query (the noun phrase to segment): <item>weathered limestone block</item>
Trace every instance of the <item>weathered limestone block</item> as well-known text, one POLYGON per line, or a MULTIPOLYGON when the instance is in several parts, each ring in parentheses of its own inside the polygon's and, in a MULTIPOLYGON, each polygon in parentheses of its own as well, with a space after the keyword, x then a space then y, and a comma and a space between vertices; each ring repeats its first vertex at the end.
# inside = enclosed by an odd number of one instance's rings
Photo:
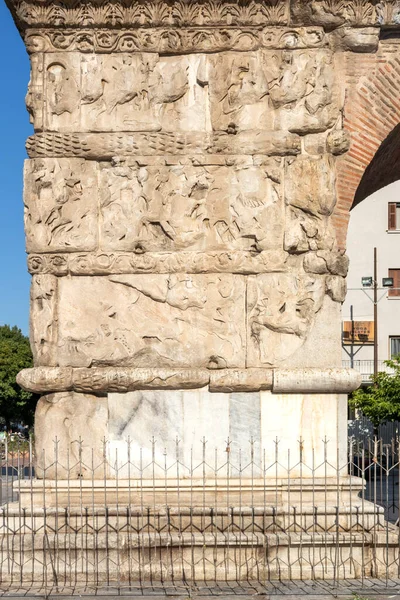
POLYGON ((210 139, 209 151, 227 154, 239 154, 277 156, 282 155, 296 155, 300 153, 301 149, 301 139, 298 135, 273 131, 257 130, 246 130, 237 132, 235 127, 227 132, 214 132, 210 139))
POLYGON ((140 131, 144 132, 171 131, 225 131, 233 133, 247 130, 276 129, 299 133, 324 131, 336 123, 341 105, 341 92, 334 70, 332 53, 328 50, 308 50, 235 52, 183 56, 160 56, 154 53, 121 53, 88 55, 76 52, 45 53, 42 60, 35 60, 32 65, 32 75, 28 102, 35 129, 42 123, 49 131, 74 132, 140 131), (43 103, 41 89, 46 91, 47 103, 43 103))
POLYGON ((304 270, 308 273, 319 274, 323 274, 328 273, 327 263, 323 256, 320 256, 319 253, 307 253, 304 257, 304 264, 303 262, 304 270))
POLYGON ((344 278, 347 276, 349 265, 349 258, 345 255, 338 253, 326 251, 319 251, 314 253, 309 253, 304 256, 304 270, 309 273, 321 274, 328 273, 328 272, 334 275, 338 275, 344 278))
POLYGON ((347 255, 336 253, 326 253, 327 266, 330 272, 334 275, 339 275, 344 278, 347 276, 349 267, 349 259, 347 255))
POLYGON ((236 370, 232 369, 228 370, 214 370, 210 372, 209 388, 210 392, 223 392, 227 393, 234 392, 257 392, 263 390, 268 390, 272 389, 273 381, 273 373, 272 369, 261 369, 248 368, 246 369, 236 370))
POLYGON ((325 292, 325 286, 323 277, 293 274, 283 275, 270 274, 249 277, 248 284, 248 364, 252 366, 262 366, 276 364, 288 358, 299 350, 310 333, 316 315, 321 308, 325 292))
POLYGON ((93 366, 180 367, 184 368, 205 367, 213 368, 230 367, 241 367, 245 365, 245 282, 243 277, 226 274, 216 275, 118 275, 98 278, 84 277, 61 278, 59 283, 58 344, 57 363, 61 366, 93 366))
POLYGON ((31 304, 30 325, 30 342, 35 364, 51 365, 56 364, 57 346, 58 333, 57 328, 58 283, 58 278, 50 274, 42 274, 34 277, 32 281, 30 299, 31 304))
POLYGON ((269 93, 272 105, 275 109, 275 128, 301 134, 323 132, 333 126, 337 121, 343 102, 340 84, 335 73, 333 61, 333 54, 329 51, 305 51, 284 51, 267 56, 268 66, 269 93))
POLYGON ((263 46, 266 48, 283 49, 295 49, 314 48, 325 47, 328 43, 328 39, 322 27, 306 27, 294 28, 280 27, 277 25, 274 27, 268 27, 263 30, 262 35, 263 46))
POLYGON ((324 370, 302 369, 274 369, 273 388, 274 393, 295 393, 300 390, 303 393, 329 393, 336 392, 349 393, 361 384, 361 374, 352 369, 346 370, 339 368, 333 368, 324 370))
POLYGON ((37 119, 43 120, 48 130, 63 132, 86 131, 125 131, 194 130, 205 131, 207 127, 205 106, 208 92, 196 82, 201 56, 161 57, 154 53, 128 53, 87 55, 76 52, 44 54, 43 62, 35 61, 32 66, 31 90, 46 89, 47 104, 43 105, 37 93, 31 92, 29 100, 34 124, 37 129, 37 119))
POLYGON ((335 235, 329 218, 333 211, 336 203, 334 158, 328 154, 317 157, 307 157, 303 156, 296 159, 286 159, 285 180, 285 202, 287 206, 286 213, 285 237, 284 250, 293 253, 322 250, 333 250, 335 243, 335 235))
POLYGON ((215 158, 204 162, 210 164, 182 164, 158 166, 151 163, 138 167, 137 163, 116 159, 112 164, 72 159, 36 159, 26 163, 26 226, 28 251, 44 252, 64 250, 72 252, 95 250, 98 242, 97 221, 100 221, 100 247, 106 251, 173 251, 186 250, 274 250, 282 245, 284 225, 281 189, 282 168, 274 159, 259 160, 255 166, 251 160, 242 159, 226 167, 215 158))
MULTIPOLYGON (((284 241, 284 250, 290 253, 298 254, 310 251, 326 250, 332 251, 335 245, 335 233, 331 224, 328 218, 310 214, 300 209, 288 206, 286 210, 286 221, 284 241)), ((304 197, 304 204, 308 201, 304 197)), ((299 203, 303 203, 300 198, 299 203)))
POLYGON ((346 281, 344 277, 331 276, 326 279, 326 286, 327 294, 336 302, 343 303, 345 299, 347 291, 347 286, 346 281))
POLYGON ((317 158, 301 157, 293 160, 289 159, 286 160, 285 180, 285 198, 286 204, 300 209, 306 213, 318 217, 331 215, 336 202, 335 187, 335 182, 334 159, 328 155, 323 155, 317 158))
POLYGON ((36 326, 32 331, 33 342, 37 350, 37 364, 82 367, 99 366, 209 368, 257 367, 278 364, 298 351, 309 335, 316 315, 322 306, 325 290, 337 303, 342 301, 343 292, 342 277, 330 278, 327 284, 323 275, 303 275, 295 273, 270 274, 248 277, 247 290, 244 276, 226 274, 214 275, 112 275, 95 278, 83 276, 58 279, 50 275, 38 275, 34 277, 33 294, 38 288, 35 313, 36 326), (53 286, 58 280, 58 298, 54 297, 54 290, 50 287, 50 296, 43 303, 41 284, 42 278, 53 286), (45 341, 51 331, 51 342, 45 341), (47 344, 51 351, 43 352, 47 344))
MULTIPOLYGON (((35 393, 44 394, 55 392, 74 391, 74 371, 72 367, 50 367, 38 366, 33 368, 20 371, 16 378, 17 382, 23 389, 31 391, 35 393)), ((94 389, 91 387, 91 391, 94 389)))
POLYGON ((41 131, 43 128, 43 110, 44 100, 43 77, 38 75, 43 71, 43 53, 38 53, 30 56, 31 71, 31 75, 28 87, 27 94, 25 98, 26 106, 30 116, 30 121, 34 126, 36 130, 41 131))
POLYGON ((38 402, 35 415, 35 437, 36 459, 35 469, 36 475, 40 478, 52 479, 79 478, 85 479, 100 478, 104 475, 104 470, 96 472, 96 467, 102 464, 104 450, 103 445, 108 433, 108 402, 107 397, 99 397, 92 395, 69 392, 61 392, 43 396, 38 402))
POLYGON ((234 133, 244 130, 273 129, 273 109, 270 105, 268 99, 269 88, 263 56, 260 52, 252 53, 233 53, 215 54, 206 59, 200 81, 203 85, 210 84, 211 123, 214 130, 222 130, 234 133))
POLYGON ((283 213, 283 203, 280 187, 280 164, 269 163, 254 166, 252 162, 243 160, 230 167, 221 165, 214 159, 203 165, 178 164, 169 166, 130 166, 128 162, 121 161, 113 164, 103 163, 100 168, 100 244, 103 251, 137 251, 141 252, 193 250, 264 250, 275 249, 282 245, 284 228, 283 213))
POLYGON ((310 24, 323 26, 328 30, 339 27, 344 24, 348 24, 357 27, 376 24, 380 15, 386 20, 390 16, 384 13, 387 9, 383 6, 387 2, 377 2, 374 0, 366 0, 350 2, 344 2, 341 0, 295 0, 291 5, 291 15, 292 23, 310 24))
POLYGON ((329 132, 326 143, 328 151, 335 155, 341 155, 345 153, 349 150, 350 146, 351 138, 350 133, 342 129, 334 129, 329 132))
POLYGON ((47 159, 26 160, 25 169, 25 190, 24 194, 26 243, 28 252, 44 252, 65 251, 69 252, 96 250, 98 242, 98 188, 97 167, 96 163, 78 159, 47 159))
MULTIPOLYGON (((273 0, 267 3, 263 0, 255 0, 253 10, 249 10, 248 5, 214 4, 193 3, 189 9, 183 0, 164 0, 155 4, 149 3, 142 4, 137 2, 127 5, 119 0, 110 6, 108 0, 97 0, 95 4, 84 5, 85 9, 83 21, 80 26, 90 24, 100 28, 106 28, 111 29, 110 25, 117 25, 121 28, 139 28, 149 23, 155 28, 174 25, 177 30, 185 27, 194 26, 213 29, 214 27, 236 25, 251 27, 260 25, 281 26, 287 25, 290 17, 289 12, 289 4, 287 0, 273 0)), ((65 30, 71 23, 67 19, 76 16, 71 7, 76 8, 73 2, 64 5, 71 10, 59 10, 54 13, 53 3, 49 0, 42 0, 39 5, 28 0, 13 0, 12 5, 16 18, 23 27, 29 25, 34 29, 51 23, 56 30, 58 26, 65 30), (26 11, 28 5, 31 11, 26 11)), ((105 49, 108 44, 108 37, 102 42, 105 49)), ((82 46, 82 51, 87 50, 83 39, 82 46)), ((175 30, 172 31, 171 39, 175 39, 175 30)), ((130 50, 135 50, 135 46, 131 46, 130 50)))
POLYGON ((378 48, 380 32, 379 28, 375 27, 360 28, 342 27, 331 33, 331 42, 334 49, 339 50, 346 51, 350 50, 354 52, 375 52, 378 48))

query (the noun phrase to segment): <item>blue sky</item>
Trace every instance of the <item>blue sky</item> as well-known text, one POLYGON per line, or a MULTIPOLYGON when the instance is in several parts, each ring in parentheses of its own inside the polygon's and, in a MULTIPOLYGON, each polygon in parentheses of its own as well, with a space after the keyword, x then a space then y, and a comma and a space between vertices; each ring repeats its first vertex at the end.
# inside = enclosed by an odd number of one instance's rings
POLYGON ((1 76, 0 111, 0 129, 2 136, 0 147, 0 253, 1 261, 0 324, 18 325, 24 333, 28 333, 29 311, 29 291, 30 277, 27 272, 23 223, 23 202, 22 198, 23 178, 23 162, 26 156, 25 141, 32 131, 24 100, 29 79, 29 60, 22 41, 3 0, 0 0, 0 72, 1 76))

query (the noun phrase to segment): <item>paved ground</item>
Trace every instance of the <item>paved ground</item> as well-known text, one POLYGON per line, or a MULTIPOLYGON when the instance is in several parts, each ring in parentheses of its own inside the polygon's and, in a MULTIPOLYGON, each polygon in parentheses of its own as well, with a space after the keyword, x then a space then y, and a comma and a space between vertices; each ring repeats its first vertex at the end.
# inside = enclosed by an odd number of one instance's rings
MULTIPOLYGON (((349 594, 329 595, 323 595, 315 594, 307 596, 308 600, 333 600, 337 597, 337 600, 395 600, 400 599, 400 594, 372 594, 366 592, 360 595, 349 594)), ((100 596, 88 596, 84 595, 80 596, 65 596, 60 594, 56 595, 52 594, 50 596, 40 595, 33 596, 29 595, 15 596, 6 593, 3 597, 18 600, 22 598, 46 598, 46 600, 54 600, 61 597, 64 600, 75 600, 78 598, 83 598, 86 600, 97 600, 100 596)), ((286 600, 297 600, 306 597, 292 594, 283 596, 267 594, 268 595, 258 596, 264 600, 276 600, 283 597, 286 600)), ((239 600, 248 600, 250 596, 230 596, 220 595, 216 596, 201 596, 199 597, 203 600, 214 600, 217 596, 219 600, 232 600, 233 597, 239 600)), ((188 600, 191 598, 195 599, 199 596, 147 596, 153 600, 172 600, 176 598, 180 600, 184 598, 188 600)), ((107 596, 107 600, 119 600, 122 596, 107 596)), ((122 594, 126 598, 132 598, 137 596, 130 596, 127 594, 122 594)), ((146 599, 146 596, 141 597, 146 599)))
POLYGON ((93 589, 83 590, 60 589, 57 594, 57 590, 31 589, 22 589, 10 591, 0 591, 0 595, 9 599, 34 598, 46 598, 46 600, 54 600, 60 597, 64 600, 75 600, 80 597, 88 600, 103 599, 116 600, 122 598, 147 598, 153 600, 216 600, 246 600, 252 599, 275 600, 282 598, 286 600, 295 600, 305 598, 309 600, 332 600, 336 598, 340 600, 400 600, 400 582, 391 582, 388 590, 376 583, 365 584, 365 589, 361 590, 360 582, 353 582, 339 583, 336 589, 326 582, 315 583, 311 582, 295 583, 297 582, 276 583, 276 587, 270 583, 267 588, 260 589, 259 585, 237 586, 221 585, 217 587, 202 588, 195 591, 187 589, 171 589, 165 588, 164 593, 160 593, 160 589, 142 588, 133 589, 99 588, 95 593, 93 589))

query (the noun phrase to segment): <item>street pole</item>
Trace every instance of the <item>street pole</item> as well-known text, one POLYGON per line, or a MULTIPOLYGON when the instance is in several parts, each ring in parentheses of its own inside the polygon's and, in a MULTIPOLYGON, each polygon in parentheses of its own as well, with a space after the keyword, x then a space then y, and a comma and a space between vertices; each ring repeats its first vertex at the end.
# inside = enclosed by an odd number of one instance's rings
POLYGON ((377 249, 375 246, 374 251, 374 283, 373 281, 374 289, 374 377, 376 377, 378 372, 378 289, 377 256, 377 249))

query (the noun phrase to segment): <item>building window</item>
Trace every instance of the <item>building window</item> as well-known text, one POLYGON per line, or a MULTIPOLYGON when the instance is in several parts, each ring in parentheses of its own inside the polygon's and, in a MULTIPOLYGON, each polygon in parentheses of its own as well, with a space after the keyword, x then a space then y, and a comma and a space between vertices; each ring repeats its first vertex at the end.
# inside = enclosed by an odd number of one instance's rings
POLYGON ((390 202, 388 205, 388 231, 400 231, 400 203, 390 202))
POLYGON ((390 357, 392 358, 396 356, 400 355, 400 336, 395 336, 397 337, 392 336, 394 337, 390 337, 390 357))
POLYGON ((388 288, 388 296, 391 297, 400 297, 400 269, 389 269, 388 277, 393 278, 393 288, 388 288))

